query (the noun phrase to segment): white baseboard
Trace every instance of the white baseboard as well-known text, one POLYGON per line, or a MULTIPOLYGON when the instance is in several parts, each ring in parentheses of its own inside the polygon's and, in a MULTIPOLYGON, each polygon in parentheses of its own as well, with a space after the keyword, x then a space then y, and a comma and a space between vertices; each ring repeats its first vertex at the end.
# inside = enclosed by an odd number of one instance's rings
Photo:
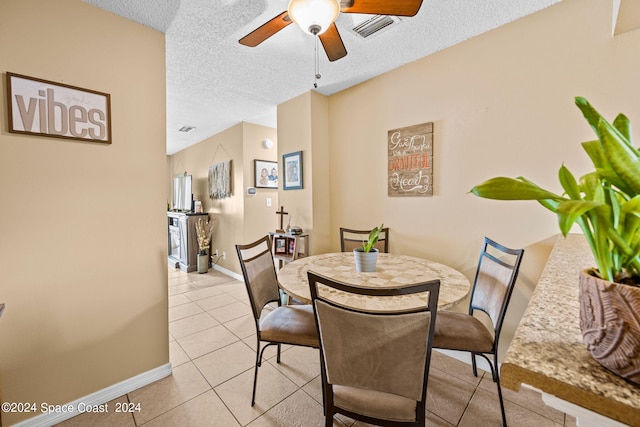
POLYGON ((244 282, 244 280, 243 276, 239 274, 225 268, 218 265, 214 265, 213 268, 214 269, 221 272, 222 273, 233 278, 242 282, 244 282))
POLYGON ((94 405, 102 405, 114 399, 154 382, 171 375, 172 371, 171 363, 167 363, 154 369, 140 374, 118 383, 110 386, 62 406, 71 408, 66 412, 46 412, 13 425, 13 427, 48 427, 66 420, 82 413, 82 408, 94 405))

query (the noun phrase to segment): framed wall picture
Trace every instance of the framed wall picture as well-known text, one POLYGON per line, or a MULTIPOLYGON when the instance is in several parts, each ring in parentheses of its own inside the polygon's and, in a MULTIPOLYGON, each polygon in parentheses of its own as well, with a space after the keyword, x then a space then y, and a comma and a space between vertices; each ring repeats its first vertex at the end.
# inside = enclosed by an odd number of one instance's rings
POLYGON ((302 151, 299 151, 283 155, 283 172, 284 176, 283 185, 284 190, 302 189, 303 187, 302 151))
POLYGON ((258 188, 278 188, 278 163, 272 161, 258 160, 254 160, 254 165, 255 187, 258 188))
POLYGON ((111 144, 111 128, 110 95, 105 93, 41 79, 7 72, 6 77, 8 96, 9 132, 111 144))
POLYGON ((388 131, 388 197, 428 197, 433 196, 433 158, 434 122, 429 122, 388 131))
POLYGON ((274 239, 275 253, 278 254, 286 254, 288 249, 287 244, 287 239, 283 237, 284 238, 276 238, 274 239))

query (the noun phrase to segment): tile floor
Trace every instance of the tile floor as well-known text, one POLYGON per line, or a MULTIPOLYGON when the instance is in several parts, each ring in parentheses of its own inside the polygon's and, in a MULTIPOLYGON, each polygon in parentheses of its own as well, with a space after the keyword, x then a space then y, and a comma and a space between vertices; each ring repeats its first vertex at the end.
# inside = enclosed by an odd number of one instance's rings
MULTIPOLYGON (((173 375, 114 400, 109 407, 115 407, 115 402, 139 403, 142 411, 132 413, 82 414, 58 425, 63 427, 84 426, 126 427, 187 426, 299 426, 324 426, 317 350, 295 347, 284 348, 280 365, 275 362, 275 350, 267 351, 267 361, 259 370, 256 404, 251 408, 250 402, 255 354, 255 329, 244 284, 211 268, 207 274, 187 273, 169 268, 169 306, 170 358, 173 368, 173 375)), ((469 365, 434 351, 428 388, 428 426, 449 427, 500 426, 501 420, 495 385, 486 372, 477 378, 472 375, 469 365)), ((539 395, 531 390, 522 390, 518 394, 504 389, 507 417, 511 427, 576 427, 575 419, 544 405, 539 395)), ((350 419, 335 417, 334 426, 364 426, 350 419)))

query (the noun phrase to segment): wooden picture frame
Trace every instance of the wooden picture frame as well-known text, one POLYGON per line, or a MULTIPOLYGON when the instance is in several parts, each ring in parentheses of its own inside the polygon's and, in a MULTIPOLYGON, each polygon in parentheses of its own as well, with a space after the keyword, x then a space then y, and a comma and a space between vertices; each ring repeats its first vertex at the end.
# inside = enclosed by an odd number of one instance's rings
POLYGON ((388 176, 388 197, 433 197, 433 155, 434 133, 434 121, 421 124, 415 125, 388 131, 387 145, 388 151, 388 164, 387 168, 388 176))
POLYGON ((288 247, 287 244, 287 239, 283 237, 277 237, 275 238, 274 239, 274 252, 277 254, 287 254, 288 247))
POLYGON ((254 159, 254 175, 255 179, 254 186, 257 188, 278 188, 278 163, 275 161, 258 160, 254 159))
POLYGON ((112 144, 111 126, 110 94, 69 85, 8 72, 6 76, 9 132, 14 133, 112 144))
POLYGON ((283 189, 286 190, 303 189, 303 174, 302 151, 299 151, 283 155, 283 189))

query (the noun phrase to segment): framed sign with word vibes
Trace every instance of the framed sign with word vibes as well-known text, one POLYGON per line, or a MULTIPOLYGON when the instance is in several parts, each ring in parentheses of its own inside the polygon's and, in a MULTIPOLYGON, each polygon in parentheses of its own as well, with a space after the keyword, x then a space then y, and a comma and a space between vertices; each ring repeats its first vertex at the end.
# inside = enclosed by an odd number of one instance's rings
POLYGON ((97 142, 111 144, 111 136, 110 95, 105 93, 7 72, 6 77, 8 97, 9 132, 51 137, 97 142))

